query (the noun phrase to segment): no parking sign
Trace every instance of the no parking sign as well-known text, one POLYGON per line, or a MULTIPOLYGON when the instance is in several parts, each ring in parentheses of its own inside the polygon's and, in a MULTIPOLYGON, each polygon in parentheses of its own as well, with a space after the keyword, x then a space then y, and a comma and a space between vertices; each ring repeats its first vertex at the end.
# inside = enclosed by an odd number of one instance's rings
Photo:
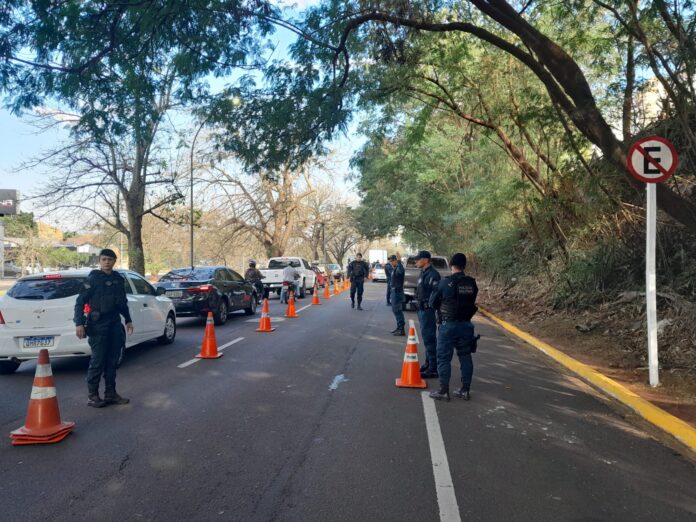
POLYGON ((634 177, 645 183, 658 183, 667 180, 674 172, 678 164, 678 156, 675 148, 672 143, 665 139, 660 137, 653 136, 641 139, 633 144, 630 148, 627 156, 628 166, 634 177))

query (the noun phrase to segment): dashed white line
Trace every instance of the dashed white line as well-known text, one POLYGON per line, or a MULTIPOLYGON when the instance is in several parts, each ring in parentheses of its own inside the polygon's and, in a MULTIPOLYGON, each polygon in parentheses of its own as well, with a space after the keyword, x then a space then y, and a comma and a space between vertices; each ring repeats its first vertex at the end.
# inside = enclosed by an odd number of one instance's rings
POLYGON ((434 401, 429 397, 428 392, 421 392, 429 444, 441 522, 461 522, 460 514, 449 467, 446 452, 434 401))
MULTIPOLYGON (((243 337, 239 337, 223 345, 218 347, 218 351, 223 351, 224 349, 241 341, 245 338, 243 337)), ((201 360, 200 358, 195 358, 181 364, 176 367, 180 368, 185 368, 201 360)))
POLYGON ((296 313, 299 313, 304 310, 312 306, 310 303, 309 305, 307 305, 301 308, 296 310, 296 313))

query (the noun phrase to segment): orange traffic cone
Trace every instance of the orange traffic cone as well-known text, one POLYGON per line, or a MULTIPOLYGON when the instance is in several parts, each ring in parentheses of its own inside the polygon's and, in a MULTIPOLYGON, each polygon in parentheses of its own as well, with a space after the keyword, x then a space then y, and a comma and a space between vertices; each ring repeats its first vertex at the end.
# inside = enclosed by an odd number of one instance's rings
POLYGON ((259 328, 255 331, 260 332, 271 332, 275 330, 271 325, 271 321, 269 313, 269 308, 268 299, 265 297, 264 301, 260 323, 259 328))
POLYGON ((350 287, 350 283, 347 279, 343 281, 343 284, 344 290, 348 290, 350 287))
POLYGON ((416 335, 415 329, 412 325, 409 329, 409 336, 407 342, 406 349, 402 366, 402 370, 401 377, 395 381, 396 387, 419 388, 427 388, 427 382, 420 376, 420 367, 418 359, 418 342, 416 335))
POLYGON ((339 286, 338 282, 335 282, 334 285, 334 295, 338 295, 340 292, 339 286))
POLYGON ((318 283, 316 281, 315 284, 313 294, 312 305, 321 305, 321 303, 319 297, 318 283))
POLYGON ((53 378, 47 349, 41 349, 39 354, 25 425, 11 433, 12 445, 19 445, 53 443, 61 441, 73 430, 75 422, 61 422, 56 390, 53 378))
POLYGON ((212 312, 208 312, 208 316, 206 321, 206 325, 201 352, 195 357, 203 359, 214 359, 222 357, 223 353, 218 352, 216 337, 215 333, 213 316, 212 312))
POLYGON ((330 299, 331 296, 330 291, 330 280, 327 280, 324 287, 324 293, 323 298, 326 299, 330 299))
POLYGON ((298 316, 295 307, 294 294, 291 294, 288 301, 288 305, 285 317, 290 318, 297 318, 298 316))

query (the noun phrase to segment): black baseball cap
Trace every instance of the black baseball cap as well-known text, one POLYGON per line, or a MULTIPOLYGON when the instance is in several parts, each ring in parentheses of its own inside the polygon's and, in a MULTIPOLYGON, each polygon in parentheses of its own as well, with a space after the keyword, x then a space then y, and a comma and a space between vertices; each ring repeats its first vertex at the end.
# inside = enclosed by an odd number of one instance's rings
POLYGON ((417 253, 415 257, 416 260, 421 259, 431 259, 431 257, 432 257, 430 252, 426 250, 422 250, 417 253))
POLYGON ((115 253, 112 249, 102 249, 99 254, 100 258, 102 256, 109 257, 115 259, 117 259, 117 255, 115 253))
POLYGON ((455 266, 461 269, 463 269, 466 267, 467 259, 464 253, 457 253, 452 256, 452 257, 450 261, 450 266, 455 266))
POLYGON ((398 260, 396 259, 398 259, 396 255, 392 255, 388 257, 388 261, 398 260))

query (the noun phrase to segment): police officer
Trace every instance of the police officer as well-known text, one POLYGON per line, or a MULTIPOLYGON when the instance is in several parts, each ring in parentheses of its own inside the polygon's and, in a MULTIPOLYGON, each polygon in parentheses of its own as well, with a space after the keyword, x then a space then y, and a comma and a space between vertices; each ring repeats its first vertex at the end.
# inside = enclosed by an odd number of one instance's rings
POLYGON ((450 400, 449 389, 449 384, 451 373, 451 363, 454 349, 456 349, 461 368, 461 388, 454 392, 455 397, 470 400, 470 389, 473 373, 473 363, 471 354, 476 351, 478 336, 474 337, 474 327, 470 320, 478 309, 475 304, 478 291, 475 279, 465 274, 466 256, 460 252, 452 257, 450 264, 452 275, 443 279, 431 296, 430 302, 433 307, 439 310, 441 321, 437 345, 437 354, 440 389, 430 393, 430 397, 437 400, 450 400))
MULTIPOLYGON (((384 265, 384 269, 385 273, 387 286, 386 297, 386 302, 387 306, 391 306, 391 277, 393 269, 391 262, 391 255, 387 260, 386 264, 384 265)), ((392 256, 395 257, 397 256, 392 256)))
POLYGON ((418 309, 418 316, 424 345, 426 352, 425 362, 421 367, 421 377, 426 378, 433 378, 438 376, 437 369, 437 327, 435 310, 431 307, 429 302, 432 291, 438 287, 441 277, 431 263, 431 252, 423 250, 415 256, 416 265, 421 271, 416 291, 416 301, 418 309))
POLYGON ((131 335, 134 330, 128 307, 126 292, 127 281, 119 273, 112 271, 116 260, 116 255, 112 249, 105 249, 100 252, 99 259, 100 269, 90 272, 80 291, 75 304, 74 317, 77 337, 81 339, 87 337, 92 352, 87 373, 88 394, 88 406, 100 408, 110 404, 128 404, 130 400, 120 396, 116 391, 116 370, 121 351, 125 341, 121 325, 121 315, 125 320, 127 334, 131 335), (103 401, 99 395, 99 385, 103 374, 105 383, 105 393, 103 401), (85 314, 85 305, 89 305, 89 313, 85 314))
POLYGON ((350 294, 351 302, 351 308, 355 308, 355 298, 357 293, 357 310, 363 310, 361 306, 364 290, 364 280, 369 274, 370 268, 367 262, 363 261, 361 253, 357 253, 355 259, 348 265, 347 274, 348 277, 351 282, 350 294))
POLYGON ((391 255, 388 259, 391 270, 391 276, 389 280, 389 285, 391 293, 390 299, 391 307, 397 323, 396 327, 391 333, 396 336, 405 336, 405 320, 403 312, 404 292, 404 279, 405 271, 403 266, 396 255, 391 255))

